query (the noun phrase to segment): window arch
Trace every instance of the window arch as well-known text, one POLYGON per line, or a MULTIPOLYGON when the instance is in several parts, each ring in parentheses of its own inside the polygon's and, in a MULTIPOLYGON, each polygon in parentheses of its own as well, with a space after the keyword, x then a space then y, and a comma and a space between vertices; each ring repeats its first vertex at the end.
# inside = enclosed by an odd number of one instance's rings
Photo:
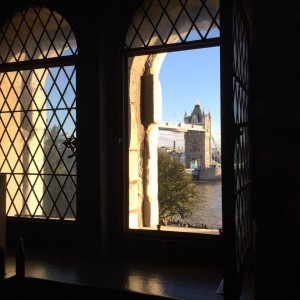
POLYGON ((76 58, 78 51, 74 33, 67 21, 58 13, 43 7, 29 7, 16 13, 1 27, 0 36, 0 173, 6 173, 6 204, 8 216, 67 220, 76 218, 76 147, 75 143, 76 135, 76 58))
POLYGON ((182 44, 192 42, 212 42, 220 37, 219 0, 203 1, 179 1, 149 0, 143 2, 133 18, 128 30, 125 42, 125 49, 129 50, 137 48, 144 48, 142 49, 178 44, 182 44))

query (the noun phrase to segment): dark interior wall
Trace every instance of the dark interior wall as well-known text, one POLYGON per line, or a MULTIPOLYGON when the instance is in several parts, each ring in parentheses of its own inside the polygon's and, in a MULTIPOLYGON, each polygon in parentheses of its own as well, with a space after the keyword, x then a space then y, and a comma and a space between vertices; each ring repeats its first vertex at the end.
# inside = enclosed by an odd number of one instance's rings
POLYGON ((254 211, 257 228, 256 253, 256 299, 299 299, 299 255, 300 204, 299 200, 300 190, 300 165, 296 143, 300 132, 299 94, 300 90, 299 79, 299 35, 296 30, 300 25, 299 17, 300 12, 294 1, 252 1, 253 19, 252 27, 253 31, 251 67, 251 94, 252 106, 251 117, 252 127, 253 189, 254 211))

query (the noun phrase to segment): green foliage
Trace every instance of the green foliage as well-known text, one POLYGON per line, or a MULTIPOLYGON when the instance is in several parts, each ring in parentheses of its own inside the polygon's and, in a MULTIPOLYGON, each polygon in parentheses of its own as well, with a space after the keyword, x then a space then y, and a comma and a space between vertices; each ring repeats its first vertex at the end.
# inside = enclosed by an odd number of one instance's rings
POLYGON ((68 209, 69 205, 69 202, 72 202, 72 207, 75 212, 75 200, 73 203, 72 201, 75 191, 75 184, 72 180, 70 174, 74 175, 76 171, 76 162, 74 162, 75 158, 68 158, 69 155, 72 155, 72 151, 65 146, 64 144, 66 137, 60 126, 54 125, 45 132, 44 141, 45 164, 44 165, 44 181, 47 188, 44 195, 43 204, 43 208, 45 215, 54 218, 62 218, 63 216, 72 218, 75 215, 68 209))
POLYGON ((194 184, 190 175, 186 173, 184 167, 178 158, 173 158, 166 152, 158 149, 158 190, 159 212, 160 223, 172 217, 180 217, 183 219, 191 215, 196 204, 196 202, 199 197, 199 193, 196 185, 194 184))
POLYGON ((44 171, 47 174, 55 173, 58 174, 65 174, 67 173, 64 162, 63 162, 61 157, 65 150, 65 147, 63 143, 65 140, 65 138, 61 131, 60 133, 60 128, 58 125, 54 125, 52 128, 48 128, 47 132, 46 130, 44 141, 45 141, 44 150, 47 157, 47 162, 49 162, 45 164, 44 171))

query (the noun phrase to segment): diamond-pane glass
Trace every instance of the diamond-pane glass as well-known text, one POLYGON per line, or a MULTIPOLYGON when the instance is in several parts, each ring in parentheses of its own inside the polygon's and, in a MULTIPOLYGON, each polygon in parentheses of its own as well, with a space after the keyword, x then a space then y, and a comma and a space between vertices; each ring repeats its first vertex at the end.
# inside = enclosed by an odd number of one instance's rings
POLYGON ((67 22, 58 14, 43 8, 35 8, 27 9, 16 14, 2 28, 0 32, 0 63, 10 63, 9 69, 2 68, 0 78, 0 173, 6 173, 6 179, 7 191, 6 195, 8 216, 67 220, 76 218, 76 190, 77 182, 76 149, 69 147, 71 140, 76 141, 76 65, 64 65, 63 61, 56 67, 51 66, 51 60, 47 68, 48 62, 47 58, 77 55, 77 48, 74 35, 67 22), (21 60, 37 61, 44 58, 43 67, 35 68, 36 64, 23 70, 19 63, 21 60))
POLYGON ((252 235, 250 191, 250 185, 251 181, 250 174, 250 138, 248 112, 248 48, 247 31, 238 9, 234 4, 233 23, 233 79, 234 113, 234 119, 237 130, 237 136, 234 149, 235 177, 235 184, 234 188, 236 196, 235 203, 235 217, 236 239, 236 263, 238 273, 246 255, 252 242, 252 235))
POLYGON ((126 38, 125 45, 125 49, 141 48, 166 45, 199 40, 206 40, 220 37, 219 8, 219 0, 190 0, 186 1, 178 0, 146 0, 138 9, 129 27, 126 38))
POLYGON ((14 15, 0 30, 0 63, 5 63, 29 60, 34 59, 42 59, 77 54, 77 48, 74 34, 66 20, 60 15, 45 8, 36 7, 32 7, 21 11, 14 15))

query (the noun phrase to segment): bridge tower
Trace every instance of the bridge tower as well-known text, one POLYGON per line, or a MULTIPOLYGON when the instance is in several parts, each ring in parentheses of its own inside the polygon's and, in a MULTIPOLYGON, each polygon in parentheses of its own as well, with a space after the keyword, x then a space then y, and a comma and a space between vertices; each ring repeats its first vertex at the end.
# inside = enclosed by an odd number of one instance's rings
POLYGON ((210 111, 207 115, 204 110, 201 109, 199 101, 197 101, 193 110, 189 117, 185 112, 184 119, 184 123, 187 124, 202 125, 204 129, 203 131, 192 130, 188 130, 184 133, 185 149, 185 164, 186 168, 193 168, 195 167, 206 168, 210 167, 211 163, 212 152, 211 143, 211 116, 210 111))

